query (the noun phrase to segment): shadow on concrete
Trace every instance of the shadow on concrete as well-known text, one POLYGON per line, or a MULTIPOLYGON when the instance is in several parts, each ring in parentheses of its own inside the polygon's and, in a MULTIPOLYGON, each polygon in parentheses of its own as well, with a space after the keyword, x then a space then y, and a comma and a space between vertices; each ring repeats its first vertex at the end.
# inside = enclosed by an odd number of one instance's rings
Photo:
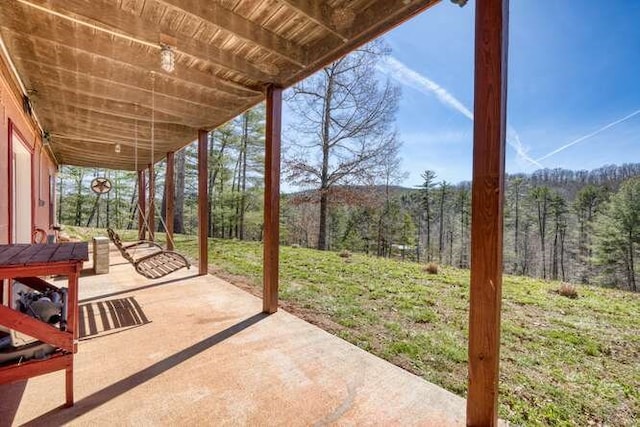
POLYGON ((8 419, 4 420, 0 419, 0 426, 6 421, 8 425, 12 425, 18 410, 25 389, 27 384, 27 380, 21 380, 16 382, 7 384, 0 385, 0 396, 2 396, 0 400, 0 412, 4 415, 5 413, 8 419))
POLYGON ((150 321, 135 298, 131 296, 123 298, 117 298, 85 303, 79 305, 79 337, 82 339, 102 335, 106 332, 112 330, 144 325, 150 323, 150 321))
POLYGON ((199 274, 191 274, 193 275, 183 276, 176 278, 152 283, 148 285, 141 286, 107 294, 99 295, 92 297, 79 300, 79 303, 85 303, 111 297, 151 288, 157 287, 186 280, 193 278, 199 277, 199 274))
POLYGON ((163 373, 244 330, 264 319, 270 315, 263 313, 258 313, 183 350, 117 382, 78 401, 70 408, 58 407, 24 424, 24 426, 42 426, 63 425, 85 414, 107 402, 163 373))
POLYGON ((128 261, 124 262, 112 263, 110 265, 111 267, 115 266, 118 266, 130 264, 128 261))

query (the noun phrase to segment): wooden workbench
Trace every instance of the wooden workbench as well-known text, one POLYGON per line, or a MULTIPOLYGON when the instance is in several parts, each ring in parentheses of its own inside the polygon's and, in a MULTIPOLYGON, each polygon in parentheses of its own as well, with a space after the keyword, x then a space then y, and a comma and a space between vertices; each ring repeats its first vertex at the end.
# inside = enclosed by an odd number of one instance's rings
POLYGON ((57 287, 38 277, 42 276, 61 275, 68 277, 67 325, 65 331, 0 304, 0 325, 13 329, 56 347, 58 350, 44 359, 0 366, 0 383, 11 382, 59 370, 66 369, 66 406, 73 406, 73 355, 77 350, 78 328, 78 281, 83 261, 88 260, 88 244, 84 243, 28 244, 0 245, 0 279, 15 279, 40 292, 57 287))

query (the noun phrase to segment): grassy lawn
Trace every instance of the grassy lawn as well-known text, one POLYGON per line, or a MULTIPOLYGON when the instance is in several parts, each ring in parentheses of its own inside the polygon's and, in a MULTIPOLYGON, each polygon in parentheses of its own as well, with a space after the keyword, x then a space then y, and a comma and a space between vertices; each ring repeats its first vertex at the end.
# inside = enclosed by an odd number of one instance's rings
MULTIPOLYGON (((503 298, 500 397, 500 416, 516 424, 537 425, 638 425, 640 417, 640 295, 614 290, 578 286, 578 299, 569 299, 558 294, 559 283, 507 276, 503 286, 503 298)), ((340 337, 459 395, 465 396, 467 376, 467 334, 469 283, 469 271, 442 267, 436 276, 426 273, 422 265, 355 254, 343 259, 336 253, 299 248, 281 247, 281 300, 284 308, 340 337)), ((261 243, 212 240, 210 246, 210 262, 216 273, 256 294, 260 293, 262 249, 261 243)), ((197 250, 196 238, 177 237, 178 249, 194 257, 197 250)))

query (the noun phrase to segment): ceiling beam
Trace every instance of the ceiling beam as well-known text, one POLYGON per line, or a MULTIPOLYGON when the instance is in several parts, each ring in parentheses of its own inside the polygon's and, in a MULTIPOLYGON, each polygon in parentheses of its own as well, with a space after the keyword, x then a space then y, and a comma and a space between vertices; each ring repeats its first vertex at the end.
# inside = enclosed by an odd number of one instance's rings
MULTIPOLYGON (((132 162, 129 155, 124 156, 121 151, 121 155, 116 157, 114 151, 107 166, 104 161, 105 154, 88 151, 82 151, 75 149, 56 149, 56 153, 60 164, 67 165, 90 167, 103 167, 109 169, 135 171, 135 162, 132 162)), ((162 157, 157 157, 158 161, 162 159, 162 157)))
POLYGON ((136 170, 135 164, 141 165, 160 160, 169 151, 173 151, 172 147, 158 144, 154 144, 155 150, 152 156, 149 144, 133 143, 116 138, 115 137, 113 142, 106 142, 96 143, 94 139, 90 137, 86 139, 78 138, 68 138, 62 136, 52 139, 51 145, 58 158, 58 153, 67 158, 71 155, 79 157, 94 156, 100 160, 99 165, 109 165, 110 168, 112 163, 117 160, 120 166, 125 164, 127 169, 136 170), (115 145, 120 143, 120 153, 115 153, 115 145))
MULTIPOLYGON (((101 141, 97 142, 93 139, 61 135, 56 135, 52 143, 57 152, 61 152, 64 157, 75 156, 99 160, 103 163, 105 155, 109 157, 110 163, 115 162, 121 167, 132 170, 136 170, 136 163, 140 166, 149 163, 151 158, 151 151, 148 145, 129 143, 125 141, 115 139, 107 141, 101 141), (120 147, 120 152, 116 154, 115 149, 117 143, 120 147), (137 155, 138 161, 136 162, 136 157, 137 155)), ((153 158, 154 162, 156 162, 164 157, 167 151, 162 148, 156 148, 153 158)))
MULTIPOLYGON (((112 144, 110 145, 120 144, 123 146, 135 147, 135 142, 118 138, 91 138, 83 136, 70 133, 51 133, 51 138, 57 141, 65 140, 99 144, 112 144)), ((143 149, 147 149, 148 145, 142 144, 139 148, 143 149)))
MULTIPOLYGON (((66 116, 78 114, 92 114, 92 113, 105 115, 115 119, 120 119, 133 120, 145 125, 151 123, 150 116, 137 113, 125 112, 119 110, 107 109, 89 105, 85 105, 61 103, 49 103, 45 110, 39 110, 43 111, 49 110, 53 112, 58 112, 66 116)), ((173 124, 190 126, 179 119, 169 120, 156 113, 154 120, 155 124, 173 124)))
POLYGON ((344 33, 352 42, 360 39, 363 34, 376 34, 381 35, 384 29, 390 29, 399 24, 406 21, 435 4, 440 2, 440 0, 377 0, 370 5, 367 9, 354 15, 352 23, 345 28, 344 33))
POLYGON ((338 59, 352 51, 361 45, 381 35, 387 30, 391 29, 441 1, 442 0, 376 0, 368 8, 355 14, 353 21, 342 33, 350 40, 347 44, 337 40, 320 39, 314 45, 309 47, 307 51, 312 52, 313 57, 310 57, 307 69, 286 79, 284 83, 285 88, 307 77, 320 68, 338 59))
MULTIPOLYGON (((32 102, 37 112, 43 107, 55 109, 65 104, 70 104, 75 107, 98 111, 107 112, 111 114, 144 122, 150 122, 152 115, 151 103, 135 103, 122 101, 111 97, 122 95, 117 91, 125 91, 122 89, 108 91, 104 88, 100 89, 94 86, 87 86, 86 90, 80 91, 63 86, 57 86, 51 83, 39 83, 37 87, 37 94, 32 95, 32 102)), ((193 127, 197 127, 210 122, 224 112, 216 108, 201 108, 197 106, 182 106, 187 108, 178 108, 179 112, 175 113, 176 107, 172 104, 166 104, 165 100, 156 100, 154 112, 156 122, 174 123, 193 127)))
MULTIPOLYGON (((114 103, 119 103, 126 92, 126 88, 115 88, 109 91, 108 87, 94 85, 86 87, 86 90, 79 91, 73 87, 62 86, 57 88, 51 88, 50 83, 36 85, 39 93, 32 95, 33 108, 38 114, 46 109, 53 110, 55 116, 55 106, 64 103, 73 104, 77 102, 88 106, 114 103)), ((222 120, 226 121, 226 115, 221 117, 218 111, 213 109, 205 109, 200 107, 181 104, 172 104, 166 105, 161 99, 155 102, 155 111, 160 119, 164 115, 186 117, 181 124, 197 128, 222 120)), ((131 114, 141 116, 140 121, 151 122, 151 109, 150 102, 134 104, 127 111, 131 114), (146 115, 146 119, 141 118, 146 115)), ((47 121, 43 114, 43 125, 47 121)))
MULTIPOLYGON (((117 99, 113 94, 105 98, 126 102, 133 102, 134 104, 151 106, 152 85, 148 76, 143 76, 131 69, 122 69, 115 73, 101 66, 100 62, 90 64, 80 72, 76 70, 35 60, 27 56, 14 56, 15 63, 22 69, 31 71, 28 75, 42 76, 40 80, 31 80, 32 87, 28 89, 38 89, 34 85, 38 83, 44 84, 49 83, 68 88, 75 91, 80 88, 86 89, 90 87, 105 87, 107 91, 122 93, 126 96, 117 99)), ((155 79, 153 91, 156 99, 156 108, 160 105, 182 105, 196 107, 206 111, 227 111, 245 103, 247 99, 227 96, 223 97, 211 92, 192 85, 176 83, 159 74, 155 79)), ((249 99, 262 99, 260 94, 249 99)))
POLYGON ((140 120, 108 112, 100 112, 85 108, 79 108, 68 102, 53 106, 49 106, 39 109, 43 116, 55 116, 71 123, 81 118, 89 118, 93 122, 104 124, 110 124, 122 127, 124 129, 130 127, 142 129, 149 129, 153 127, 156 133, 162 132, 175 133, 188 133, 194 128, 177 123, 152 121, 148 118, 144 120, 140 120))
POLYGON ((160 69, 160 52, 146 46, 128 42, 108 36, 103 33, 91 31, 84 27, 74 27, 70 23, 62 21, 54 21, 47 16, 48 25, 32 25, 25 35, 23 25, 19 20, 8 17, 1 18, 3 39, 12 51, 26 52, 28 56, 36 55, 37 60, 57 64, 66 63, 75 65, 79 70, 92 61, 101 61, 108 64, 108 69, 134 68, 142 75, 162 74, 175 81, 181 81, 235 96, 251 96, 262 92, 260 85, 254 87, 244 86, 238 83, 222 80, 208 71, 200 71, 195 67, 185 64, 177 54, 175 69, 170 75, 160 69), (50 26, 55 26, 55 31, 50 30, 50 26))
MULTIPOLYGON (((115 139, 108 141, 95 142, 96 140, 89 138, 67 137, 61 134, 52 141, 60 150, 83 150, 90 153, 93 150, 94 154, 111 155, 112 152, 115 153, 115 146, 120 144, 121 155, 125 156, 130 155, 135 155, 136 150, 138 153, 138 163, 143 164, 149 163, 151 151, 149 145, 137 144, 125 141, 119 139, 115 139)), ((162 149, 156 148, 156 154, 162 152, 162 149)), ((133 163, 135 163, 135 158, 133 159, 133 163)), ((118 157, 114 153, 114 157, 118 157)))
POLYGON ((206 0, 155 0, 159 3, 165 4, 193 16, 241 39, 275 54, 300 67, 305 67, 307 63, 307 58, 304 48, 276 34, 214 2, 206 0))
MULTIPOLYGON (((120 126, 111 122, 106 122, 98 123, 88 117, 80 118, 80 117, 73 121, 56 118, 53 119, 53 127, 50 132, 53 134, 74 135, 84 137, 88 139, 104 140, 117 139, 123 141, 127 141, 134 144, 137 143, 141 146, 145 144, 151 145, 151 131, 150 126, 120 126)), ((174 132, 167 130, 156 129, 154 132, 154 142, 156 149, 161 148, 165 150, 172 148, 179 148, 187 144, 195 138, 193 132, 174 132)))
MULTIPOLYGON (((109 103, 114 101, 104 100, 103 104, 76 102, 57 102, 53 101, 50 95, 49 100, 46 105, 46 109, 48 109, 68 114, 77 114, 98 113, 108 115, 114 118, 118 118, 137 121, 141 123, 150 123, 152 120, 147 108, 134 109, 132 104, 126 108, 110 108, 109 103)), ((161 123, 183 125, 192 127, 183 118, 159 112, 155 112, 154 123, 161 123)))
POLYGON ((242 75, 259 83, 269 82, 282 72, 275 64, 271 64, 267 67, 255 64, 239 56, 193 38, 191 34, 178 33, 179 29, 169 25, 164 21, 153 21, 144 14, 138 16, 128 11, 123 10, 110 0, 94 0, 90 3, 83 0, 66 0, 62 2, 51 2, 47 0, 30 0, 30 3, 36 4, 59 14, 97 28, 104 28, 130 37, 144 43, 157 45, 159 50, 162 36, 167 35, 175 38, 177 43, 172 47, 176 50, 199 60, 206 61, 223 70, 242 75), (103 24, 105 16, 109 16, 108 25, 103 24))
MULTIPOLYGON (((57 134, 51 143, 56 152, 61 152, 66 158, 70 155, 83 157, 87 156, 104 161, 105 156, 109 157, 109 161, 117 161, 121 164, 128 164, 131 169, 135 169, 136 157, 136 151, 138 158, 138 164, 148 164, 151 157, 151 152, 149 145, 128 143, 119 139, 106 140, 98 142, 93 138, 68 137, 63 134, 57 134), (115 152, 116 143, 120 145, 120 153, 115 152)), ((164 152, 161 148, 156 147, 154 158, 160 158, 164 152)))
MULTIPOLYGON (((93 115, 87 116, 77 116, 72 119, 60 115, 53 118, 54 127, 49 130, 55 134, 73 129, 80 130, 89 137, 93 133, 109 137, 114 136, 126 138, 135 142, 137 134, 137 139, 151 139, 151 124, 143 125, 132 123, 124 123, 120 120, 111 120, 105 117, 97 117, 93 115)), ((171 144, 176 141, 180 141, 188 143, 190 137, 194 137, 196 130, 191 128, 179 129, 172 128, 168 125, 155 125, 153 131, 156 140, 155 142, 161 144, 171 144)))
MULTIPOLYGON (((348 38, 337 27, 333 22, 332 13, 327 3, 315 0, 279 0, 290 8, 303 15, 308 19, 320 26, 343 42, 348 41, 348 38)), ((334 13, 339 13, 341 10, 334 10, 334 13)))

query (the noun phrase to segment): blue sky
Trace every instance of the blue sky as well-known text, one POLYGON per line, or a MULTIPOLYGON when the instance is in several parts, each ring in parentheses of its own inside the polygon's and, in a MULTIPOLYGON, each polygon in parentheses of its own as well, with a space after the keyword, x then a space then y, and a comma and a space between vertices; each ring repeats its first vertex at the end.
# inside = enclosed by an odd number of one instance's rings
MULTIPOLYGON (((508 123, 507 173, 532 172, 541 166, 550 168, 591 169, 604 165, 640 161, 640 0, 582 0, 578 2, 551 0, 512 0, 510 8, 508 123)), ((474 1, 462 8, 445 0, 384 37, 393 50, 390 58, 380 71, 394 79, 402 86, 403 95, 398 114, 397 126, 402 143, 403 168, 410 174, 404 185, 419 185, 421 171, 431 169, 437 173, 437 179, 457 182, 471 178, 473 84, 474 1)))

